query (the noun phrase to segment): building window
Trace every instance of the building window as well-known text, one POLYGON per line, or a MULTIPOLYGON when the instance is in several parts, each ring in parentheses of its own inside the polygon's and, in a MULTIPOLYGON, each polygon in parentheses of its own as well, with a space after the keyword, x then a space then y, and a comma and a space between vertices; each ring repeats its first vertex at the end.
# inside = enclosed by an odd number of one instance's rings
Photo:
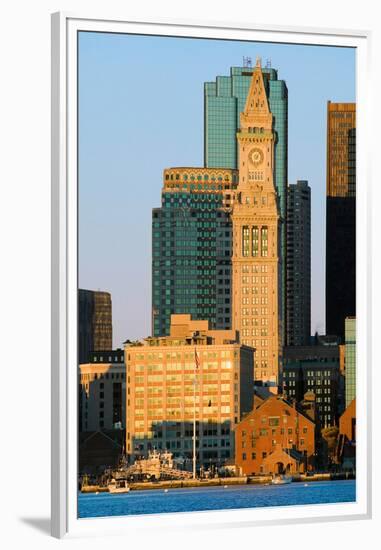
POLYGON ((261 230, 261 256, 263 257, 267 257, 268 255, 268 230, 267 226, 263 226, 261 230))
POLYGON ((249 234, 249 227, 247 226, 243 226, 242 231, 242 254, 245 258, 249 256, 249 241, 250 243, 249 234))
POLYGON ((269 425, 272 426, 279 426, 279 424, 280 418, 278 417, 269 417, 269 425))
POLYGON ((242 460, 246 460, 246 453, 242 453, 242 460))
POLYGON ((252 229, 252 255, 253 257, 257 257, 258 256, 259 242, 259 231, 257 226, 254 226, 252 229))

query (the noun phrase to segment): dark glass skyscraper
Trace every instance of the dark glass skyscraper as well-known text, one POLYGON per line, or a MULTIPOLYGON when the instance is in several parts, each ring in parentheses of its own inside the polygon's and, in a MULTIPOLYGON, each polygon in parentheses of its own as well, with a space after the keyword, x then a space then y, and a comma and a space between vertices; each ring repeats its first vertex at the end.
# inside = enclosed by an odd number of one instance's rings
POLYGON ((355 214, 356 204, 356 107, 354 103, 334 103, 328 102, 327 111, 327 197, 326 232, 326 333, 337 335, 344 341, 345 329, 345 318, 355 316, 356 312, 356 220, 355 214))
MULTIPOLYGON (((238 167, 238 149, 236 136, 240 123, 240 114, 244 109, 254 67, 231 67, 229 76, 217 76, 215 82, 205 82, 204 87, 204 163, 207 168, 222 167, 234 169, 238 167)), ((278 194, 281 218, 281 255, 280 262, 281 274, 280 278, 281 288, 280 313, 281 335, 285 336, 286 278, 286 231, 285 224, 287 208, 288 138, 288 90, 284 80, 278 80, 277 70, 263 66, 262 71, 270 110, 274 118, 274 128, 276 135, 274 158, 274 182, 278 194)))
POLYGON ((311 212, 311 190, 307 181, 300 180, 295 184, 288 185, 287 216, 287 307, 286 340, 287 346, 305 346, 309 344, 311 331, 311 212))
POLYGON ((112 350, 112 307, 111 294, 107 292, 79 289, 78 294, 78 359, 80 364, 90 362, 90 352, 95 351, 112 350))

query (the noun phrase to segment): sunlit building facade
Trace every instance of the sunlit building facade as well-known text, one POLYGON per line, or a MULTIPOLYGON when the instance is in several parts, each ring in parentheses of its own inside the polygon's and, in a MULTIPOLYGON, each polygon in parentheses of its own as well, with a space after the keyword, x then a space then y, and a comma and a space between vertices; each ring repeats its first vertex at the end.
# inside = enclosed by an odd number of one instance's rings
POLYGON ((356 318, 345 318, 345 405, 347 408, 356 396, 356 318))
POLYGON ((240 473, 246 475, 292 474, 306 471, 314 466, 315 438, 315 424, 312 419, 305 415, 303 411, 280 396, 272 396, 265 400, 256 400, 253 410, 243 418, 236 428, 236 450, 235 463, 240 473))
POLYGON ((269 107, 264 80, 259 60, 257 60, 245 106, 240 118, 240 129, 236 136, 239 146, 239 183, 231 215, 233 235, 232 276, 232 296, 233 308, 232 327, 240 333, 243 343, 256 348, 255 379, 274 384, 278 384, 279 366, 279 358, 281 354, 280 321, 280 240, 280 216, 278 198, 274 182, 274 150, 276 138, 273 117, 269 107))
POLYGON ((132 462, 137 457, 146 456, 151 449, 168 450, 176 457, 183 457, 187 466, 191 467, 192 451, 193 423, 196 419, 197 466, 221 465, 234 456, 234 428, 244 413, 251 410, 253 403, 253 349, 240 344, 237 333, 232 330, 210 330, 208 321, 192 320, 190 315, 171 315, 170 335, 165 337, 148 338, 137 344, 126 344, 125 357, 127 376, 127 419, 126 450, 132 462))
MULTIPOLYGON (((230 75, 218 75, 215 80, 204 84, 204 165, 209 168, 215 167, 239 168, 239 159, 240 151, 237 133, 240 129, 240 115, 244 111, 255 68, 251 66, 251 61, 247 60, 246 67, 230 67, 230 75)), ((273 179, 277 193, 280 211, 280 225, 281 267, 279 284, 281 285, 280 306, 281 338, 285 337, 286 283, 286 224, 287 202, 288 162, 288 90, 285 81, 278 78, 278 71, 267 64, 261 70, 269 108, 273 116, 273 128, 276 138, 274 145, 274 154, 273 179)))

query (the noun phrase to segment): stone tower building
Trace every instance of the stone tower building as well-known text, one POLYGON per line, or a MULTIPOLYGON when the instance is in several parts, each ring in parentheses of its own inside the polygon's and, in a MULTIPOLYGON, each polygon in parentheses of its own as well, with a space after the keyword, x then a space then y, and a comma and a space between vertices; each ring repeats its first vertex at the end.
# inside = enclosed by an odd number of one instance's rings
POLYGON ((280 346, 279 333, 279 234, 280 216, 277 195, 274 183, 274 147, 276 136, 273 126, 273 116, 269 108, 260 62, 258 58, 253 75, 244 111, 240 114, 240 128, 237 134, 239 149, 239 182, 231 215, 233 239, 232 262, 232 328, 240 332, 242 343, 255 348, 255 379, 274 383, 278 382, 280 346))

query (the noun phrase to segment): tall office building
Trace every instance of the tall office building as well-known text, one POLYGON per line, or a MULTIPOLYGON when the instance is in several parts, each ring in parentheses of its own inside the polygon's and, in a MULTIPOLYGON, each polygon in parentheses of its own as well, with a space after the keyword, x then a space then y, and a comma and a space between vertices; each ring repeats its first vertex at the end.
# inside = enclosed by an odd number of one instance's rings
POLYGON ((339 357, 339 347, 335 345, 316 345, 314 346, 292 346, 284 349, 282 372, 282 381, 283 393, 289 398, 301 402, 307 392, 313 392, 315 396, 316 410, 316 418, 323 427, 337 425, 338 419, 342 411, 342 376, 339 357))
POLYGON ((345 407, 348 407, 352 401, 356 396, 356 318, 345 318, 345 407))
POLYGON ((311 210, 311 191, 307 181, 300 180, 295 184, 288 185, 287 216, 287 302, 286 311, 287 315, 286 330, 286 346, 300 346, 309 344, 311 331, 311 210))
POLYGON ((233 194, 238 182, 238 171, 227 169, 181 168, 164 169, 164 176, 162 196, 162 206, 153 210, 152 227, 152 331, 154 336, 169 335, 171 313, 188 313, 195 319, 208 319, 211 328, 227 329, 231 327, 231 224, 229 212, 233 198, 233 194))
POLYGON ((233 329, 239 331, 243 343, 256 348, 255 379, 274 383, 278 382, 279 358, 281 343, 279 337, 279 267, 279 220, 280 216, 277 193, 274 181, 274 153, 276 136, 273 117, 269 107, 263 73, 258 59, 252 78, 244 109, 240 116, 240 127, 237 137, 239 148, 239 183, 231 214, 233 235, 232 280, 233 329))
POLYGON ((345 318, 355 315, 356 254, 355 250, 356 220, 355 213, 356 179, 356 109, 355 103, 334 103, 328 102, 327 111, 327 205, 326 228, 326 333, 338 335, 343 341, 345 330, 345 318))
POLYGON ((79 289, 78 294, 78 359, 79 363, 88 363, 90 360, 90 351, 112 350, 112 307, 111 294, 107 292, 79 289))
MULTIPOLYGON (((239 167, 239 147, 236 137, 240 127, 240 114, 244 110, 252 79, 254 68, 250 66, 244 67, 231 67, 229 76, 218 76, 214 82, 205 82, 204 87, 204 163, 206 167, 222 167, 234 169, 239 167)), ((263 81, 270 110, 273 116, 273 126, 276 136, 274 143, 274 183, 277 191, 280 209, 281 223, 280 241, 281 245, 281 256, 280 277, 281 293, 280 308, 281 336, 285 338, 286 304, 286 230, 285 225, 287 204, 288 156, 288 91, 285 81, 278 79, 277 69, 262 66, 263 81)))

